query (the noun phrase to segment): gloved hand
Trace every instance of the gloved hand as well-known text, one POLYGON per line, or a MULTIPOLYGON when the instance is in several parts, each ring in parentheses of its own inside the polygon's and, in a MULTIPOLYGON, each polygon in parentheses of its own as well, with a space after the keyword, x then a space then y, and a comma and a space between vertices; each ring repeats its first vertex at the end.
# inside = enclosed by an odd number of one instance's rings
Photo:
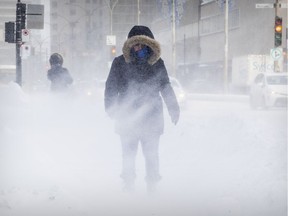
POLYGON ((170 115, 172 123, 176 125, 178 123, 180 115, 180 112, 172 112, 174 113, 170 113, 172 114, 170 115))

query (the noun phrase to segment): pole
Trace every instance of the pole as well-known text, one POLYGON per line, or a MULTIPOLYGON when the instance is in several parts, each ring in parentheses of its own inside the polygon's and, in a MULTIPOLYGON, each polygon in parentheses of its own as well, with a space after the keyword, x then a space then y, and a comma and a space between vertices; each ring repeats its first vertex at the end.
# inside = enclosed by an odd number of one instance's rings
POLYGON ((288 49, 287 51, 288 43, 288 7, 286 7, 286 27, 285 25, 286 29, 286 33, 285 31, 286 37, 286 56, 284 61, 284 65, 285 65, 283 69, 283 71, 288 71, 288 61, 287 63, 288 59, 288 49))
POLYGON ((199 0, 198 5, 198 18, 197 16, 198 20, 197 33, 197 61, 199 64, 201 52, 201 46, 200 31, 201 15, 201 0, 199 0))
MULTIPOLYGON (((184 49, 183 48, 184 54, 183 52, 184 60, 184 68, 187 68, 186 67, 186 36, 184 33, 184 39, 183 43, 184 49)), ((185 69, 185 70, 186 70, 187 69, 185 69)))
POLYGON ((22 40, 21 23, 21 4, 20 0, 18 0, 17 4, 16 5, 16 83, 22 86, 22 62, 20 54, 20 49, 22 44, 22 40))
MULTIPOLYGON (((280 69, 278 60, 274 60, 274 72, 280 72, 280 69)), ((279 4, 279 0, 275 0, 275 17, 278 16, 278 10, 279 4)), ((275 47, 276 49, 276 46, 275 47)))
POLYGON ((173 0, 172 3, 172 72, 173 76, 176 76, 176 25, 175 8, 175 0, 173 0))
MULTIPOLYGON (((110 1, 110 3, 107 5, 109 5, 110 13, 110 35, 113 35, 113 11, 115 6, 117 5, 118 1, 119 0, 115 0, 115 2, 111 5, 111 0, 110 1)), ((107 3, 107 0, 106 1, 107 3)))
POLYGON ((229 24, 228 20, 229 16, 228 17, 229 9, 229 5, 228 0, 226 0, 225 3, 225 45, 224 50, 225 54, 224 67, 224 77, 223 81, 224 87, 224 93, 227 93, 228 91, 228 36, 229 24))
POLYGON ((140 0, 137 0, 137 23, 139 26, 140 22, 140 0))

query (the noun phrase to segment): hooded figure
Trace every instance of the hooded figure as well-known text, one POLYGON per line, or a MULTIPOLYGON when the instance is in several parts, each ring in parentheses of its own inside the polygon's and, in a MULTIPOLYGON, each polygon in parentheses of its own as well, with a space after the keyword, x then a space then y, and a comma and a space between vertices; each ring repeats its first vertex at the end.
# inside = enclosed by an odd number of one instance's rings
POLYGON ((146 179, 148 192, 154 190, 157 182, 160 180, 158 152, 160 135, 163 134, 164 128, 163 105, 162 98, 168 109, 171 119, 174 124, 178 122, 180 110, 175 94, 170 84, 169 78, 163 61, 160 57, 160 45, 155 39, 150 29, 145 26, 134 26, 129 33, 122 50, 123 54, 114 59, 106 82, 105 95, 105 109, 109 116, 115 120, 115 130, 120 136, 122 147, 122 154, 123 160, 121 177, 124 179, 124 188, 129 191, 133 189, 134 181, 136 176, 135 169, 135 160, 139 141, 141 144, 146 166, 146 179))
POLYGON ((60 54, 56 53, 55 53, 51 55, 49 60, 51 67, 52 68, 48 70, 47 78, 51 81, 51 90, 61 92, 67 90, 68 87, 71 83, 72 85, 73 80, 69 72, 66 68, 62 67, 63 63, 63 58, 60 54))

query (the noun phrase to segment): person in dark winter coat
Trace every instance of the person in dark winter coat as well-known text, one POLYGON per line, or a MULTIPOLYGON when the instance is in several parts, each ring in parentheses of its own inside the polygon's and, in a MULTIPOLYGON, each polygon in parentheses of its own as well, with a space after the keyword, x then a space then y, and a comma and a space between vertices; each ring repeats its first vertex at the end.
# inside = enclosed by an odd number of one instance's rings
POLYGON ((169 114, 173 123, 176 125, 179 119, 180 111, 176 96, 170 83, 166 68, 163 61, 160 57, 160 45, 155 39, 150 29, 145 26, 134 26, 129 33, 122 50, 123 54, 114 59, 106 82, 105 93, 105 109, 109 116, 115 120, 115 130, 120 136, 122 147, 122 172, 121 176, 124 181, 124 189, 129 191, 133 189, 136 175, 135 170, 135 160, 139 141, 140 142, 145 160, 146 168, 146 179, 148 192, 154 190, 159 179, 160 181, 158 147, 159 149, 159 139, 164 130, 163 99, 168 109, 169 114))
POLYGON ((48 70, 47 78, 51 81, 51 91, 55 91, 60 92, 67 90, 69 85, 73 83, 73 79, 70 74, 67 68, 62 67, 63 63, 63 58, 59 53, 55 53, 51 55, 49 60, 51 67, 52 68, 48 70))

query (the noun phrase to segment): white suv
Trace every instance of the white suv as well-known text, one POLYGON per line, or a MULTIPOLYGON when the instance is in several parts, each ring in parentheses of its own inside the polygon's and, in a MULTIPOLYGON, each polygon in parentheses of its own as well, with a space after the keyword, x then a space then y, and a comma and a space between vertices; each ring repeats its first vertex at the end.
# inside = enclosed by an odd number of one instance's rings
POLYGON ((261 73, 256 76, 250 88, 250 104, 251 108, 256 108, 261 107, 263 108, 275 106, 287 106, 287 77, 288 79, 287 73, 281 72, 283 73, 261 73))

